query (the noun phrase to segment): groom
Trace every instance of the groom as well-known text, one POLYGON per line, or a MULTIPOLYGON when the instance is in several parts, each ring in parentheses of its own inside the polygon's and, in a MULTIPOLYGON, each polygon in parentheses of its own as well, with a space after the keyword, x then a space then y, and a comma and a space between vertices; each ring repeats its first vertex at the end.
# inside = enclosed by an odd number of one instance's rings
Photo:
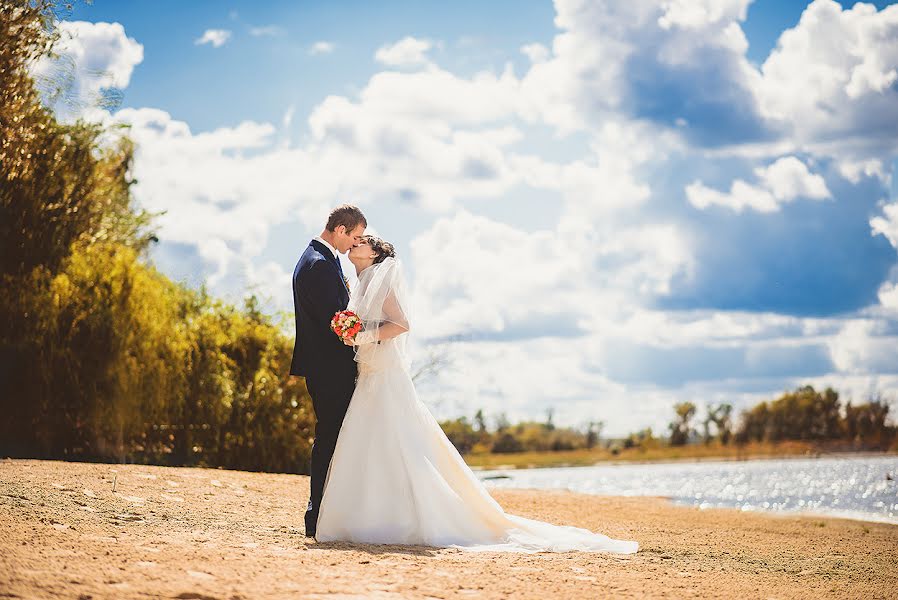
POLYGON ((290 374, 304 376, 316 416, 315 438, 311 456, 311 493, 305 517, 306 536, 315 536, 318 515, 328 469, 335 447, 340 429, 354 390, 357 371, 353 348, 344 344, 330 328, 330 321, 336 312, 346 309, 349 299, 349 292, 338 255, 357 245, 367 225, 364 215, 357 207, 344 204, 334 209, 330 214, 324 231, 310 242, 296 265, 293 276, 293 292, 296 320, 296 338, 290 374))

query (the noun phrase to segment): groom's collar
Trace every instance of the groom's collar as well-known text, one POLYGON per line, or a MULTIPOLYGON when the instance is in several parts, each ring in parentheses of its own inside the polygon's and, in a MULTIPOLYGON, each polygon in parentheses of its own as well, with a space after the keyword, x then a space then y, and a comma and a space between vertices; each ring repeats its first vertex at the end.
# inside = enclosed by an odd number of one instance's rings
POLYGON ((313 241, 316 241, 323 245, 329 250, 331 254, 334 259, 339 260, 337 250, 329 243, 319 236, 313 237, 313 241))

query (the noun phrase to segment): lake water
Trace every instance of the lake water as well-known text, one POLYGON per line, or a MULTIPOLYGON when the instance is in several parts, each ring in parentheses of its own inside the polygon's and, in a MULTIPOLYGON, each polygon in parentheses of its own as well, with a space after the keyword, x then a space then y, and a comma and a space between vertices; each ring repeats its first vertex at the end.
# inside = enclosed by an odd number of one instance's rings
POLYGON ((478 475, 490 487, 562 489, 591 494, 629 496, 665 496, 678 504, 709 508, 713 507, 736 508, 746 511, 774 511, 810 513, 898 524, 898 456, 864 457, 758 460, 726 462, 631 464, 560 468, 480 471, 478 475))

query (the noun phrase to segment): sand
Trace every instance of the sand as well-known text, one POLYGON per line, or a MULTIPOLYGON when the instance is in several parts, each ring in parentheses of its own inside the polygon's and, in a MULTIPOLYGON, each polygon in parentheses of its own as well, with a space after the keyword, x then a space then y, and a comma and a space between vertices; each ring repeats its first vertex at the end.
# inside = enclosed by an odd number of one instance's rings
POLYGON ((632 556, 580 553, 522 555, 497 553, 480 554, 437 548, 320 543, 304 536, 302 514, 308 491, 308 477, 205 469, 6 459, 0 463, 0 598, 174 598, 178 599, 345 598, 898 598, 898 526, 829 518, 787 516, 677 507, 661 498, 619 498, 530 490, 496 490, 492 493, 508 512, 561 524, 570 524, 641 542, 640 552, 632 556))

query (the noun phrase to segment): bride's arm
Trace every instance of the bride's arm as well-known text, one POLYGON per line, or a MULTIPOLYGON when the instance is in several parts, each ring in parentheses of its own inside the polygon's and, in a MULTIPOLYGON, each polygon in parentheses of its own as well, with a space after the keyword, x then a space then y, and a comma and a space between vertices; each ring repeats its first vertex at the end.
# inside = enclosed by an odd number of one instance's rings
POLYGON ((384 301, 383 312, 385 317, 384 322, 377 327, 359 332, 356 336, 355 341, 355 345, 370 343, 392 339, 411 330, 408 321, 393 292, 390 292, 384 301))

